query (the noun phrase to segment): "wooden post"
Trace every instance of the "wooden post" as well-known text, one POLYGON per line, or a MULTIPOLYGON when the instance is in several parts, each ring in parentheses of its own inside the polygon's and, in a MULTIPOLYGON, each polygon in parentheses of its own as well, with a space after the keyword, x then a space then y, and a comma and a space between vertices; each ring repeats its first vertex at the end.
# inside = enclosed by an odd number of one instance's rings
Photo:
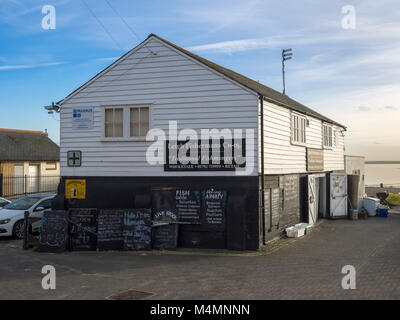
POLYGON ((3 176, 0 172, 0 196, 3 196, 3 176))
POLYGON ((24 214, 24 232, 23 245, 23 249, 27 250, 29 248, 28 241, 29 223, 29 211, 25 211, 24 214))

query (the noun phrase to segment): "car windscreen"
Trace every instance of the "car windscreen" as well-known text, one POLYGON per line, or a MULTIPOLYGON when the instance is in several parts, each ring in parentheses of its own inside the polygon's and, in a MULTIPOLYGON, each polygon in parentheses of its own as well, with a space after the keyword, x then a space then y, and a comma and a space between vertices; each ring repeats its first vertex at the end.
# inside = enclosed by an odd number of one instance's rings
POLYGON ((15 210, 27 210, 30 208, 40 200, 40 198, 30 197, 23 197, 25 198, 21 198, 5 206, 4 209, 15 210))
POLYGON ((6 201, 2 199, 0 199, 0 208, 8 204, 9 202, 6 201))

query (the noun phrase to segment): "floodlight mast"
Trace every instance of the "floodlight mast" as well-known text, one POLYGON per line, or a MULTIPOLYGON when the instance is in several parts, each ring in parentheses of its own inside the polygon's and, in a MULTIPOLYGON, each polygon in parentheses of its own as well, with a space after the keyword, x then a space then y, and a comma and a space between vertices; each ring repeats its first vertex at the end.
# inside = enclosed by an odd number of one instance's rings
POLYGON ((290 49, 286 49, 282 50, 282 66, 283 84, 283 94, 286 94, 285 74, 285 61, 292 59, 293 53, 291 47, 290 49))
POLYGON ((56 103, 52 102, 52 105, 48 106, 44 106, 44 107, 48 112, 49 114, 53 114, 54 112, 59 113, 60 111, 60 106, 56 103))

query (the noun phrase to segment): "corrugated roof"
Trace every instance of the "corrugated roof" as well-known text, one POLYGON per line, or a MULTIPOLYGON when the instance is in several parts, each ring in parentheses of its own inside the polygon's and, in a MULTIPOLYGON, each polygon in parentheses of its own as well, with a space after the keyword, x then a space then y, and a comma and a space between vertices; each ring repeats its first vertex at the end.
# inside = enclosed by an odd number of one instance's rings
POLYGON ((38 131, 32 131, 8 129, 0 129, 0 161, 59 161, 60 157, 60 153, 59 146, 50 139, 49 138, 46 133, 38 131))

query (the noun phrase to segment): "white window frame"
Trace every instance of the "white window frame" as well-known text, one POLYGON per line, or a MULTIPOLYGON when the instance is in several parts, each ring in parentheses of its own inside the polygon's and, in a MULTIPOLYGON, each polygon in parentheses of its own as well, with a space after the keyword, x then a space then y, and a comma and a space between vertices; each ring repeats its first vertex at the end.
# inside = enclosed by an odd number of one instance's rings
POLYGON ((291 135, 290 133, 291 139, 291 143, 292 145, 305 146, 307 145, 307 133, 306 135, 307 127, 307 117, 304 115, 298 113, 292 112, 291 113, 290 119, 291 123, 290 129, 291 135), (299 122, 300 126, 303 119, 304 123, 304 141, 299 141, 298 136, 299 130, 295 131, 295 127, 298 129, 296 123, 296 127, 295 124, 295 117, 296 117, 300 120, 299 122))
POLYGON ((332 125, 325 123, 323 123, 322 128, 322 138, 323 148, 326 149, 330 150, 334 148, 335 137, 334 136, 334 129, 332 125), (328 139, 331 138, 330 145, 325 143, 326 141, 325 136, 325 127, 329 129, 328 130, 330 129, 331 133, 330 137, 328 134, 328 139))
POLYGON ((147 104, 140 105, 107 105, 101 106, 102 110, 102 118, 101 122, 102 128, 102 132, 101 141, 146 141, 146 136, 138 136, 130 137, 130 108, 149 108, 149 130, 153 128, 152 106, 147 104), (105 132, 105 117, 106 109, 123 109, 123 137, 106 137, 105 132))

